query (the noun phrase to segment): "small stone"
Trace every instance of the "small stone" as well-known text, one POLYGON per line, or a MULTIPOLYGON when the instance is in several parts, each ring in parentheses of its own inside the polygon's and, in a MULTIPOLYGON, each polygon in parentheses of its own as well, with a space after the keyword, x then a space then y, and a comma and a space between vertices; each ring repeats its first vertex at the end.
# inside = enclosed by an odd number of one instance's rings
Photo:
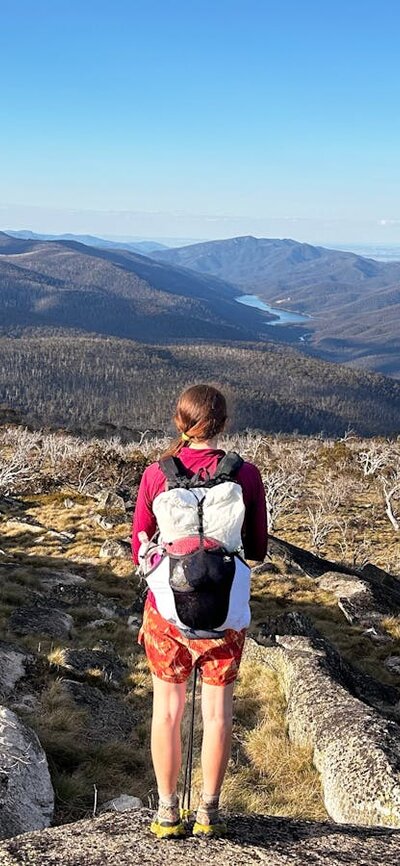
POLYGON ((143 808, 143 802, 137 797, 124 794, 110 800, 103 804, 99 810, 100 813, 111 811, 122 812, 143 808))
POLYGON ((389 672, 395 674, 400 674, 400 656, 393 655, 386 658, 384 662, 384 665, 389 672))
POLYGON ((74 507, 74 503, 72 499, 67 497, 67 498, 64 499, 64 507, 69 509, 73 507, 74 507))
POLYGON ((129 631, 133 633, 136 637, 139 631, 141 626, 142 618, 134 614, 128 617, 128 619, 127 624, 129 631))
POLYGON ((125 510, 125 503, 123 498, 111 490, 102 490, 96 497, 97 500, 100 506, 110 509, 125 510))
POLYGON ((115 524, 106 517, 101 515, 97 515, 95 519, 95 522, 102 528, 106 530, 110 530, 114 528, 115 524))
POLYGON ((69 543, 73 541, 75 537, 75 533, 70 531, 60 531, 49 529, 47 534, 60 540, 64 543, 69 543))
POLYGON ((363 630, 362 635, 377 643, 390 643, 394 641, 389 635, 373 626, 363 630))
POLYGON ((102 558, 122 558, 131 559, 131 552, 130 545, 123 541, 119 540, 107 539, 102 545, 99 552, 99 556, 102 558))

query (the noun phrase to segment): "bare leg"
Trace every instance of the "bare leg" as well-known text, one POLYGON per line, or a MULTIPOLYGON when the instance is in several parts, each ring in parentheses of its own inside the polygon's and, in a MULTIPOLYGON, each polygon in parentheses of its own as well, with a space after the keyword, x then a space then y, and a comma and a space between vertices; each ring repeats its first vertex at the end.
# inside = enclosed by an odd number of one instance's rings
POLYGON ((224 686, 215 686, 202 683, 202 690, 203 737, 201 758, 203 779, 203 791, 210 797, 219 795, 230 754, 232 729, 232 702, 234 683, 224 686))
POLYGON ((153 676, 153 711, 151 737, 151 753, 160 796, 168 798, 176 792, 177 782, 181 764, 181 723, 185 702, 186 682, 177 684, 165 682, 153 676))

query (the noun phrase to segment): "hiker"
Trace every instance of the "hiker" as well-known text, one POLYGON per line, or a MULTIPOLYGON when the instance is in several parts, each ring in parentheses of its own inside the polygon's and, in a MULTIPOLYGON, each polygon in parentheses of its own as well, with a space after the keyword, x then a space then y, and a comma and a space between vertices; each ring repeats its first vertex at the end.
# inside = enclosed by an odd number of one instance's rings
POLYGON ((187 681, 194 667, 198 670, 202 681, 201 702, 203 733, 201 756, 203 788, 192 833, 207 836, 222 835, 226 829, 219 815, 219 796, 230 753, 231 744, 233 687, 237 677, 249 616, 250 570, 245 560, 262 561, 266 555, 267 533, 265 495, 259 470, 233 453, 226 454, 218 448, 217 437, 224 429, 227 419, 226 399, 220 391, 210 385, 200 384, 187 388, 178 399, 174 420, 179 435, 160 460, 145 469, 139 488, 133 523, 132 545, 134 562, 140 563, 149 587, 145 604, 143 621, 138 640, 145 650, 153 679, 153 711, 151 737, 151 752, 158 787, 159 807, 150 829, 160 838, 185 836, 177 793, 177 785, 181 764, 181 727, 187 681), (152 541, 158 529, 161 537, 152 541))

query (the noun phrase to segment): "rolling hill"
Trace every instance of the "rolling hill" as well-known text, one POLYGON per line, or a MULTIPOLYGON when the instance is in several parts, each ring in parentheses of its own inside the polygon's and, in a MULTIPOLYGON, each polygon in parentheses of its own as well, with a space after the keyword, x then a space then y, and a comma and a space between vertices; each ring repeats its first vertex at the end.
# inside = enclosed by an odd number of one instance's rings
POLYGON ((43 241, 15 238, 0 232, 0 326, 5 334, 13 327, 59 327, 148 341, 175 339, 255 339, 260 321, 255 311, 243 310, 234 300, 237 291, 225 281, 162 263, 129 251, 93 248, 73 241, 43 241))
MULTIPOLYGON (((245 293, 255 294, 274 305, 306 313, 312 317, 307 326, 309 347, 320 356, 332 360, 365 366, 395 376, 400 376, 400 262, 380 262, 350 253, 299 243, 292 240, 258 239, 251 237, 240 237, 227 240, 215 241, 155 252, 150 255, 160 261, 193 269, 197 273, 212 275, 229 281, 245 293)), ((286 337, 280 328, 277 339, 286 337)))

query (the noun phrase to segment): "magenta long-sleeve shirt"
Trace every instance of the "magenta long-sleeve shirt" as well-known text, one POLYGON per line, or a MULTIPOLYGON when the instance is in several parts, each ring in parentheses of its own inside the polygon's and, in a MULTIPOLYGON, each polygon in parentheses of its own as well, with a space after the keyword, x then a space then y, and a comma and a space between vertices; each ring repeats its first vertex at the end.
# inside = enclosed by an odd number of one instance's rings
MULTIPOLYGON (((267 521, 265 495, 260 473, 256 466, 251 463, 245 462, 240 469, 235 479, 241 485, 245 509, 245 517, 242 530, 242 536, 245 558, 251 560, 262 561, 266 555, 267 545, 267 521)), ((145 531, 150 539, 156 531, 157 526, 152 506, 155 497, 166 489, 165 477, 157 463, 153 463, 145 471, 141 479, 133 521, 132 540, 133 561, 137 564, 139 547, 138 532, 145 531)), ((184 446, 179 453, 179 459, 186 468, 195 475, 200 469, 206 469, 212 475, 225 452, 219 449, 205 448, 197 449, 184 446)))

